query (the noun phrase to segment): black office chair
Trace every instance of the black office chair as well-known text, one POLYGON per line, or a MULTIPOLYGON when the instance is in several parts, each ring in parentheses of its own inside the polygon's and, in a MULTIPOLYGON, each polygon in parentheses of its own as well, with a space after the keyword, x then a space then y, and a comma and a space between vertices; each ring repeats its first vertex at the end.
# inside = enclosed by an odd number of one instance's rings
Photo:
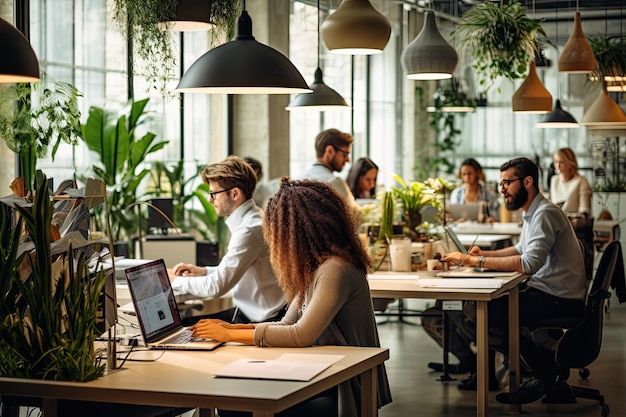
MULTIPOLYGON (((583 320, 574 325, 563 322, 560 327, 567 328, 563 336, 559 340, 556 352, 556 362, 560 367, 570 369, 578 368, 581 377, 586 378, 589 374, 586 367, 595 361, 599 354, 602 341, 605 306, 611 296, 609 286, 615 287, 616 283, 624 280, 624 267, 620 241, 613 241, 608 245, 603 254, 586 299, 585 314, 583 320)), ((609 413, 609 406, 605 403, 603 395, 596 389, 576 386, 572 386, 571 389, 575 397, 595 400, 600 402, 602 417, 607 417, 609 413)))

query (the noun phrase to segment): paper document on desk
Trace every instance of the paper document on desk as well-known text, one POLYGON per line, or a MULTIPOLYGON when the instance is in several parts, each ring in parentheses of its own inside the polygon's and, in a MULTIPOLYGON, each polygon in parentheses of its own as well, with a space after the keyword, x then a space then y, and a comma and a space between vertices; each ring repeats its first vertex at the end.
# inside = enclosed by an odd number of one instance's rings
POLYGON ((368 279, 374 279, 397 280, 417 280, 419 277, 419 275, 415 273, 403 272, 385 272, 381 273, 379 272, 368 274, 368 279))
POLYGON ((485 278, 508 277, 512 277, 518 274, 516 271, 477 271, 470 267, 463 267, 463 268, 440 272, 435 275, 439 277, 450 278, 460 278, 464 277, 469 278, 485 278))
POLYGON ((501 287, 502 281, 498 279, 490 278, 445 278, 447 279, 435 278, 430 279, 422 278, 417 283, 422 287, 445 288, 456 288, 479 289, 496 289, 501 287))
POLYGON ((300 381, 309 381, 336 362, 344 357, 343 355, 305 354, 285 354, 278 358, 271 360, 265 360, 250 358, 240 359, 231 363, 214 373, 216 377, 224 377, 254 379, 266 379, 300 381))

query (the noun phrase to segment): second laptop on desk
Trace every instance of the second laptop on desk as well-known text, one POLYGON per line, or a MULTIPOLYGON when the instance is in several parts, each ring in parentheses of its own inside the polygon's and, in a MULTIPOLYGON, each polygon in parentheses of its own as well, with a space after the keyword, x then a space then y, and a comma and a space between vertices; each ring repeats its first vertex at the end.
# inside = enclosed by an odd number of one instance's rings
POLYGON ((191 337, 191 331, 183 326, 177 304, 164 261, 161 259, 125 269, 125 272, 136 315, 146 346, 150 348, 163 349, 213 350, 223 343, 213 340, 196 340, 191 337))

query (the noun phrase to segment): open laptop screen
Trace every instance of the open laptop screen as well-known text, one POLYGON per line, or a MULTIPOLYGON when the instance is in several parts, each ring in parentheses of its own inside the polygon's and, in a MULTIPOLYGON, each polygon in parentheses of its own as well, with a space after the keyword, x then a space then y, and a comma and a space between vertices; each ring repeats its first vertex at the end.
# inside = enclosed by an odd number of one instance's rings
POLYGON ((138 320, 147 343, 160 339, 171 332, 182 327, 181 319, 164 261, 162 259, 126 269, 126 275, 133 300, 138 320))

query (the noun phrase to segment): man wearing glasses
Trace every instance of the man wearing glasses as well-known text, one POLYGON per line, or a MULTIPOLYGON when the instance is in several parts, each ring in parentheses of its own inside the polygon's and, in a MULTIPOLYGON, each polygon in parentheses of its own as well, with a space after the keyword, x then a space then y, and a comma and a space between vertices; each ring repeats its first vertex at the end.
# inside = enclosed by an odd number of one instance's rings
POLYGON ((333 174, 336 172, 341 172, 346 163, 350 162, 350 157, 351 147, 354 140, 350 134, 342 132, 336 129, 327 129, 318 134, 315 141, 316 154, 317 160, 309 170, 299 175, 293 176, 294 179, 308 179, 328 183, 345 199, 352 214, 356 216, 360 213, 360 207, 356 202, 346 182, 341 178, 333 174))
MULTIPOLYGON (((537 329, 536 323, 547 318, 562 318, 583 317, 586 288, 586 279, 583 255, 571 223, 562 210, 543 196, 539 189, 537 164, 526 158, 516 158, 502 165, 499 186, 508 210, 515 210, 519 208, 523 210, 523 224, 519 242, 514 246, 497 250, 482 250, 476 246, 471 248, 466 265, 500 271, 517 271, 531 276, 519 291, 519 323, 528 330, 521 330, 520 348, 522 356, 532 371, 534 378, 526 380, 516 392, 497 394, 496 399, 501 402, 511 404, 523 404, 535 401, 545 396, 544 402, 571 402, 574 398, 566 382, 569 370, 559 369, 554 356, 554 351, 558 337, 547 337, 549 332, 544 329, 537 329)), ((508 322, 508 298, 502 297, 489 303, 489 335, 496 335, 506 343, 508 322)), ((457 263, 464 256, 457 252, 446 255, 442 260, 457 263)), ((496 346, 500 350, 506 346, 496 346)), ((468 309, 468 316, 473 316, 468 309)))
MULTIPOLYGON (((218 265, 204 267, 181 263, 174 266, 173 271, 176 276, 171 283, 175 290, 201 297, 220 297, 232 289, 234 303, 237 307, 209 316, 233 323, 248 323, 280 320, 284 314, 286 303, 283 293, 278 284, 270 264, 268 248, 263 236, 262 223, 262 210, 253 202, 252 197, 257 181, 256 175, 251 166, 240 157, 230 156, 223 161, 206 166, 201 173, 202 180, 210 186, 210 200, 215 208, 217 215, 227 217, 226 224, 231 232, 231 236, 226 253, 218 265)), ((198 316, 184 321, 189 325, 203 317, 198 316)))

